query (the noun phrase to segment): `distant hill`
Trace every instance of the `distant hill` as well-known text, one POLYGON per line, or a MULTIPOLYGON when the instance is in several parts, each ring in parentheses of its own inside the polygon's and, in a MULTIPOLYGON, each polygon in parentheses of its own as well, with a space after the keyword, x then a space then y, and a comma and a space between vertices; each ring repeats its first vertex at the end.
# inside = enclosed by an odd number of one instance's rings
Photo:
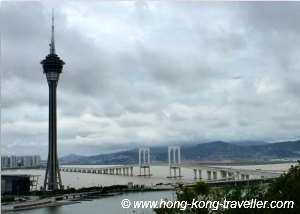
POLYGON ((268 144, 264 141, 254 141, 249 140, 245 141, 238 141, 232 142, 233 144, 245 146, 254 145, 261 145, 268 144))
POLYGON ((72 153, 72 154, 67 155, 60 158, 59 159, 60 162, 65 163, 75 163, 82 164, 80 163, 84 164, 84 163, 89 161, 88 158, 90 157, 78 155, 72 153))
MULTIPOLYGON (((216 141, 212 142, 186 146, 182 146, 181 151, 181 158, 183 162, 217 162, 250 161, 267 161, 277 159, 300 159, 300 140, 296 141, 290 141, 274 143, 260 143, 256 145, 250 144, 245 145, 220 141, 216 141)), ((72 154, 59 158, 60 164, 134 164, 138 163, 138 149, 132 149, 127 151, 91 156, 83 156, 72 154)), ((151 162, 168 162, 167 151, 167 147, 151 147, 151 162)))

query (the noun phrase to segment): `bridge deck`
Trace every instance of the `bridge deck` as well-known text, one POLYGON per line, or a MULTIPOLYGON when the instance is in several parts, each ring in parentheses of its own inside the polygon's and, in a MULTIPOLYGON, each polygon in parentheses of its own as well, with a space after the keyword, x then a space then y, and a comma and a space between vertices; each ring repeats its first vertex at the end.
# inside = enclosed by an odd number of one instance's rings
MULTIPOLYGON (((219 167, 203 165, 188 164, 174 165, 174 164, 169 167, 173 168, 176 167, 193 169, 194 170, 198 170, 214 172, 226 172, 231 173, 231 176, 244 175, 259 176, 257 177, 264 178, 274 178, 278 177, 283 173, 277 172, 279 171, 258 170, 259 169, 254 170, 248 169, 240 169, 225 167, 219 167)), ((62 171, 72 172, 95 173, 99 173, 99 171, 103 171, 116 170, 122 171, 132 169, 136 167, 139 167, 139 165, 116 165, 118 166, 100 167, 79 167, 65 166, 61 166, 60 169, 62 171)), ((167 166, 169 165, 160 164, 158 165, 153 165, 156 166, 167 166)), ((109 173, 100 173, 103 174, 111 174, 109 173)), ((128 172, 124 173, 123 174, 128 174, 128 172)), ((120 171, 119 174, 122 174, 120 171)), ((229 175, 227 178, 230 177, 229 175)), ((132 175, 132 173, 129 174, 132 175)))

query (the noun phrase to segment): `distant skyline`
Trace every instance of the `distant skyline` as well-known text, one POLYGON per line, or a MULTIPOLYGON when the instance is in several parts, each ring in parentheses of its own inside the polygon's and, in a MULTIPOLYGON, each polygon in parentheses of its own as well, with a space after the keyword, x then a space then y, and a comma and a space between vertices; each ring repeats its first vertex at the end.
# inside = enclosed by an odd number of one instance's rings
POLYGON ((7 155, 41 154, 42 158, 46 158, 48 146, 48 86, 40 62, 48 54, 51 28, 51 8, 55 8, 56 52, 66 63, 57 88, 58 116, 58 152, 60 156, 72 153, 84 155, 94 155, 142 146, 166 146, 172 144, 199 143, 220 140, 229 142, 250 140, 272 142, 299 139, 300 121, 300 2, 202 2, 142 1, 98 2, 65 1, 61 2, 2 2, 1 9, 1 153, 7 155))

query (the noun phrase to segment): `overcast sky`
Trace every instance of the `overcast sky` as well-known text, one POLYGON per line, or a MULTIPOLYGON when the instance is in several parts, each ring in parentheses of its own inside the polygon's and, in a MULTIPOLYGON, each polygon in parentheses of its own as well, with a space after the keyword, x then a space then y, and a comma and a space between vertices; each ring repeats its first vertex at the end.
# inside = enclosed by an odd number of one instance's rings
POLYGON ((48 151, 48 85, 40 63, 49 52, 49 47, 51 24, 51 8, 55 7, 56 52, 66 63, 61 74, 57 90, 58 98, 58 151, 60 156, 71 153, 86 155, 93 155, 141 146, 148 146, 207 142, 217 140, 227 141, 262 140, 268 142, 299 139, 300 123, 300 2, 251 2, 147 2, 143 1, 119 2, 65 2, 48 3, 38 2, 1 2, 1 115, 2 136, 1 149, 2 154, 41 154, 44 159, 48 151))

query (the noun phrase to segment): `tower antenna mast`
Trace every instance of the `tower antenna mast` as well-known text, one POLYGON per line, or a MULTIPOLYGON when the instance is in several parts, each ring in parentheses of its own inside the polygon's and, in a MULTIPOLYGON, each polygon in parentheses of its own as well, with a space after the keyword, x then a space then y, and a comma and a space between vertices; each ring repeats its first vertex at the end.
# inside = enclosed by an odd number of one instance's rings
POLYGON ((50 54, 55 54, 55 42, 54 27, 54 10, 52 7, 52 22, 51 35, 51 39, 50 50, 50 54))

